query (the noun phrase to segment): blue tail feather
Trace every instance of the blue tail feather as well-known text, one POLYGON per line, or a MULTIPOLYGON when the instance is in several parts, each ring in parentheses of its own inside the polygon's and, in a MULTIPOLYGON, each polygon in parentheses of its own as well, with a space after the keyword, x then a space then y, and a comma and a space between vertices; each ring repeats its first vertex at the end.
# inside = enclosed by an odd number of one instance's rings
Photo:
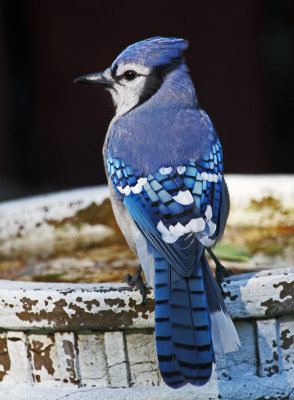
POLYGON ((157 352, 159 366, 163 379, 167 385, 176 388, 183 386, 186 383, 184 378, 180 371, 180 368, 173 356, 173 346, 171 334, 170 310, 169 307, 169 275, 170 273, 167 262, 160 256, 156 253, 155 272, 155 290, 156 294, 155 305, 155 328, 157 352))
POLYGON ((211 328, 208 305, 203 281, 201 259, 192 276, 188 278, 183 277, 175 271, 159 253, 155 252, 155 325, 156 343, 159 367, 162 377, 166 384, 174 388, 178 388, 189 382, 194 385, 199 386, 203 385, 209 380, 212 373, 212 364, 215 360, 212 341, 211 328))

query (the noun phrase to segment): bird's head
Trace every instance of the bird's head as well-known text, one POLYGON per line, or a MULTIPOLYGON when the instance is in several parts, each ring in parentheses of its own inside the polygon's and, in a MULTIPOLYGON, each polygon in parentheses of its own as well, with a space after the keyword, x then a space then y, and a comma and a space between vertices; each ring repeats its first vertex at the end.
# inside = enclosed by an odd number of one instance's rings
POLYGON ((116 107, 116 115, 122 115, 146 101, 158 91, 168 74, 184 62, 182 53, 188 47, 188 43, 184 39, 172 38, 155 37, 138 42, 126 48, 114 61, 111 66, 101 73, 95 73, 79 77, 73 82, 103 87, 108 90, 111 94, 116 107))

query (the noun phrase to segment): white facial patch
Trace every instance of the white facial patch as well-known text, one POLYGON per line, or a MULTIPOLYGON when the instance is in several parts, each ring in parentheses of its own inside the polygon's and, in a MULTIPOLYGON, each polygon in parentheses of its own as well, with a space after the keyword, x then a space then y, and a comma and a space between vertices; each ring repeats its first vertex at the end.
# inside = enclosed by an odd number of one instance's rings
POLYGON ((112 80, 112 77, 111 72, 109 67, 108 69, 107 69, 102 73, 102 77, 108 80, 112 80))
POLYGON ((120 116, 126 113, 137 105, 144 88, 146 77, 144 76, 138 76, 132 81, 123 80, 114 84, 113 88, 109 89, 112 96, 114 103, 116 107, 116 117, 120 116))
POLYGON ((116 71, 116 75, 119 77, 123 75, 126 71, 132 70, 136 72, 137 74, 142 75, 148 75, 150 72, 150 68, 147 67, 139 64, 133 63, 129 63, 125 64, 120 64, 117 69, 116 71))
POLYGON ((110 88, 109 90, 112 96, 116 109, 116 118, 126 113, 136 106, 139 103, 140 97, 143 92, 146 80, 151 71, 151 69, 143 65, 138 64, 134 63, 119 64, 115 75, 119 78, 119 82, 114 82, 113 88, 110 88), (133 71, 136 73, 136 77, 132 80, 128 80, 124 75, 128 71, 133 71))

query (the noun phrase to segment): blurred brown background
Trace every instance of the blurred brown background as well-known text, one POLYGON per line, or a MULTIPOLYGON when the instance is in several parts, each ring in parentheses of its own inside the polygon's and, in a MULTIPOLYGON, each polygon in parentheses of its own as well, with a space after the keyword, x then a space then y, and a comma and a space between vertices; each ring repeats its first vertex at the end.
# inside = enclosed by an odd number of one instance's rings
POLYGON ((193 7, 184 1, 175 3, 164 1, 139 2, 134 0, 109 2, 90 0, 13 1, 2 0, 0 12, 0 200, 62 189, 106 183, 101 153, 105 133, 113 112, 110 96, 100 90, 71 84, 73 79, 79 75, 102 70, 110 65, 119 52, 133 42, 157 35, 185 37, 190 43, 186 57, 201 105, 210 115, 223 144, 226 173, 293 173, 294 125, 294 2, 289 0, 208 1, 194 0, 193 7))

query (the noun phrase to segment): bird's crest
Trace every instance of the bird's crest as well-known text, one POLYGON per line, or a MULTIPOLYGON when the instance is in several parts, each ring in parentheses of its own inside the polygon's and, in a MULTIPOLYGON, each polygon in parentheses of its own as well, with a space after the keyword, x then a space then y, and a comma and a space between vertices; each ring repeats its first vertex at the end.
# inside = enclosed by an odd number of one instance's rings
POLYGON ((154 37, 136 43, 129 46, 116 58, 112 65, 112 70, 117 64, 124 63, 124 64, 133 62, 150 67, 168 64, 177 59, 181 59, 183 51, 187 49, 189 43, 185 40, 180 38, 174 38, 154 37))

